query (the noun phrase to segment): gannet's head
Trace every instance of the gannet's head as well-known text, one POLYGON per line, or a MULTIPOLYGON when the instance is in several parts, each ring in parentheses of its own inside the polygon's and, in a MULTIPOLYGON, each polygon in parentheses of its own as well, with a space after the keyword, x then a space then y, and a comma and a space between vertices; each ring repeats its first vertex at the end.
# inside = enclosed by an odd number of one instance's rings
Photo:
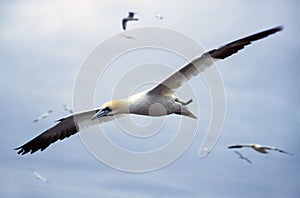
POLYGON ((115 100, 104 103, 101 107, 100 107, 98 112, 92 117, 92 120, 106 116, 111 116, 124 113, 128 113, 129 112, 128 107, 128 105, 126 101, 124 100, 115 100))
POLYGON ((251 147, 253 148, 256 147, 257 144, 253 143, 251 143, 250 146, 251 147))
POLYGON ((251 147, 255 149, 259 149, 263 146, 262 145, 254 143, 250 144, 251 147))

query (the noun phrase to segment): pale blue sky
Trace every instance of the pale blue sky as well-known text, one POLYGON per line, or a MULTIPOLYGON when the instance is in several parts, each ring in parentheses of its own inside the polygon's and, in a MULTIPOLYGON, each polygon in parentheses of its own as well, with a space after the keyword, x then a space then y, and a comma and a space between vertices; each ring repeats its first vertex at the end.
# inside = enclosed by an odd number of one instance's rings
MULTIPOLYGON (((300 193, 299 186, 300 175, 298 147, 300 121, 299 104, 300 71, 298 58, 300 49, 299 30, 299 13, 300 5, 298 1, 252 1, 247 2, 235 0, 229 1, 133 1, 128 0, 90 1, 0 1, 0 16, 1 96, 1 136, 0 152, 1 160, 0 197, 182 197, 298 197, 300 193), (199 116, 203 121, 194 140, 188 150, 178 160, 162 169, 147 173, 135 174, 118 171, 98 161, 85 149, 78 135, 56 143, 42 152, 38 152, 33 155, 19 156, 13 149, 53 125, 53 121, 67 115, 62 108, 62 103, 71 106, 74 82, 81 63, 85 58, 99 43, 121 31, 120 19, 130 10, 137 11, 140 21, 129 25, 131 29, 151 26, 169 28, 187 35, 209 50, 241 37, 278 25, 286 27, 282 32, 255 43, 237 54, 219 63, 218 66, 224 81, 227 99, 226 118, 222 135, 214 150, 204 159, 198 159, 199 147, 203 139, 209 118, 205 106, 199 116), (237 158, 234 153, 226 148, 231 144, 253 142, 276 146, 295 154, 291 156, 273 152, 269 155, 263 155, 250 150, 241 150, 254 164, 249 164, 237 158), (32 122, 36 117, 51 109, 55 110, 48 118, 36 124, 32 122), (34 169, 49 180, 49 184, 36 180, 30 170, 34 169), (155 12, 161 13, 165 18, 161 21, 153 17, 155 12)), ((190 82, 195 86, 199 80, 190 82)), ((200 95, 207 93, 199 90, 200 95)), ((119 139, 120 144, 127 143, 119 139)), ((183 63, 179 60, 178 67, 183 63)), ((170 126, 166 131, 173 130, 170 126)), ((111 124, 105 127, 115 127, 111 124)))

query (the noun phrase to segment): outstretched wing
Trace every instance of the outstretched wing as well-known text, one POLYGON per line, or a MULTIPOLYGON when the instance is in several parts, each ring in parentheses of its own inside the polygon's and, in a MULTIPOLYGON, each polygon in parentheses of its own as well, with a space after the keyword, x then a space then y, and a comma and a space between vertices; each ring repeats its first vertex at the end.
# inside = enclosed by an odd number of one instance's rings
POLYGON ((239 152, 235 150, 234 152, 239 156, 239 158, 246 160, 248 163, 252 163, 249 159, 239 152))
POLYGON ((236 151, 234 151, 241 159, 243 156, 240 152, 236 151))
POLYGON ((283 150, 276 148, 274 150, 279 152, 287 154, 292 156, 292 154, 283 150))
POLYGON ((232 146, 228 146, 229 149, 242 148, 244 147, 241 145, 234 145, 232 146))
POLYGON ((246 144, 244 145, 235 145, 229 146, 226 148, 232 149, 239 148, 250 147, 252 146, 246 144))
POLYGON ((268 150, 272 150, 276 151, 290 155, 293 155, 290 153, 275 147, 265 146, 264 146, 261 148, 268 150))
POLYGON ((92 116, 96 113, 97 113, 99 109, 95 109, 97 110, 93 110, 72 115, 68 117, 60 119, 56 125, 34 138, 32 140, 17 148, 14 150, 18 150, 18 154, 22 154, 23 155, 29 152, 32 154, 39 150, 43 151, 45 149, 51 144, 57 141, 57 140, 61 140, 67 138, 85 128, 87 128, 93 125, 100 124, 98 123, 108 121, 114 118, 112 117, 114 116, 109 116, 96 120, 91 120, 92 116))
POLYGON ((253 162, 246 157, 242 158, 245 159, 248 163, 252 163, 253 162))
POLYGON ((284 28, 281 26, 277 26, 279 27, 272 28, 246 37, 235 41, 225 45, 217 49, 214 49, 205 53, 201 56, 193 60, 182 67, 166 79, 149 91, 149 93, 158 94, 165 94, 174 92, 178 88, 184 83, 191 79, 192 77, 196 76, 210 66, 217 60, 226 58, 236 53, 247 45, 251 44, 251 42, 264 38, 270 35, 282 30, 284 28))
POLYGON ((126 25, 128 20, 126 19, 128 18, 124 18, 123 20, 122 18, 122 26, 123 30, 126 30, 126 25))

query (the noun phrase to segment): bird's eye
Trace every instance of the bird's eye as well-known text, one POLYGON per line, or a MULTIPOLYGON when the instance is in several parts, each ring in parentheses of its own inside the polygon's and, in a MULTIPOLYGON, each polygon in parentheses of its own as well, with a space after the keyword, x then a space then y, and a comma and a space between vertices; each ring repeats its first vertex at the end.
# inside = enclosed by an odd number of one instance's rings
POLYGON ((106 112, 112 111, 109 107, 106 107, 102 110, 104 111, 108 111, 106 112))

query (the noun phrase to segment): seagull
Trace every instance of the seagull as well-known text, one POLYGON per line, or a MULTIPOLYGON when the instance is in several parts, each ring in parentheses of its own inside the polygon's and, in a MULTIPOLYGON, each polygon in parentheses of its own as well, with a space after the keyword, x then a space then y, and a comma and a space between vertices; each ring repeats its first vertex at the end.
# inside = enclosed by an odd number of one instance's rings
POLYGON ((276 151, 290 155, 292 155, 292 154, 275 147, 267 146, 265 146, 257 144, 244 144, 242 145, 233 145, 228 147, 229 149, 242 148, 248 147, 253 149, 258 152, 266 154, 267 152, 268 154, 267 150, 272 150, 276 151))
POLYGON ((158 13, 155 13, 155 17, 158 19, 162 20, 164 17, 158 13))
POLYGON ((138 18, 134 18, 134 15, 137 13, 133 12, 129 12, 129 15, 126 17, 122 19, 122 26, 123 30, 126 30, 128 20, 129 21, 138 21, 139 19, 138 18))
POLYGON ((116 117, 123 116, 127 114, 134 114, 148 116, 165 116, 171 114, 175 114, 189 117, 194 119, 198 118, 187 108, 188 104, 192 102, 192 100, 185 102, 179 99, 175 94, 176 90, 193 77, 195 77, 205 69, 210 66, 216 61, 226 58, 236 53, 252 42, 266 37, 284 29, 281 25, 243 38, 229 43, 217 49, 211 50, 205 53, 184 65, 160 83, 148 90, 140 92, 123 99, 113 100, 105 103, 100 107, 95 109, 74 114, 58 120, 58 123, 23 145, 14 149, 18 150, 18 154, 34 153, 39 150, 43 151, 45 149, 51 144, 60 139, 61 140, 70 136, 88 127, 113 120, 116 117), (157 103, 161 105, 153 105, 157 103))
POLYGON ((35 123, 42 119, 43 119, 47 118, 49 114, 53 112, 54 111, 50 110, 49 111, 43 114, 37 118, 33 121, 35 123))
POLYGON ((42 176, 37 172, 32 169, 31 170, 33 174, 34 174, 36 178, 43 181, 47 183, 49 183, 47 179, 42 176))
POLYGON ((64 107, 64 110, 72 114, 73 114, 73 110, 68 106, 64 104, 65 105, 61 105, 64 107))
POLYGON ((239 157, 240 159, 244 159, 245 160, 249 163, 252 163, 250 160, 239 152, 238 151, 234 151, 239 157))

